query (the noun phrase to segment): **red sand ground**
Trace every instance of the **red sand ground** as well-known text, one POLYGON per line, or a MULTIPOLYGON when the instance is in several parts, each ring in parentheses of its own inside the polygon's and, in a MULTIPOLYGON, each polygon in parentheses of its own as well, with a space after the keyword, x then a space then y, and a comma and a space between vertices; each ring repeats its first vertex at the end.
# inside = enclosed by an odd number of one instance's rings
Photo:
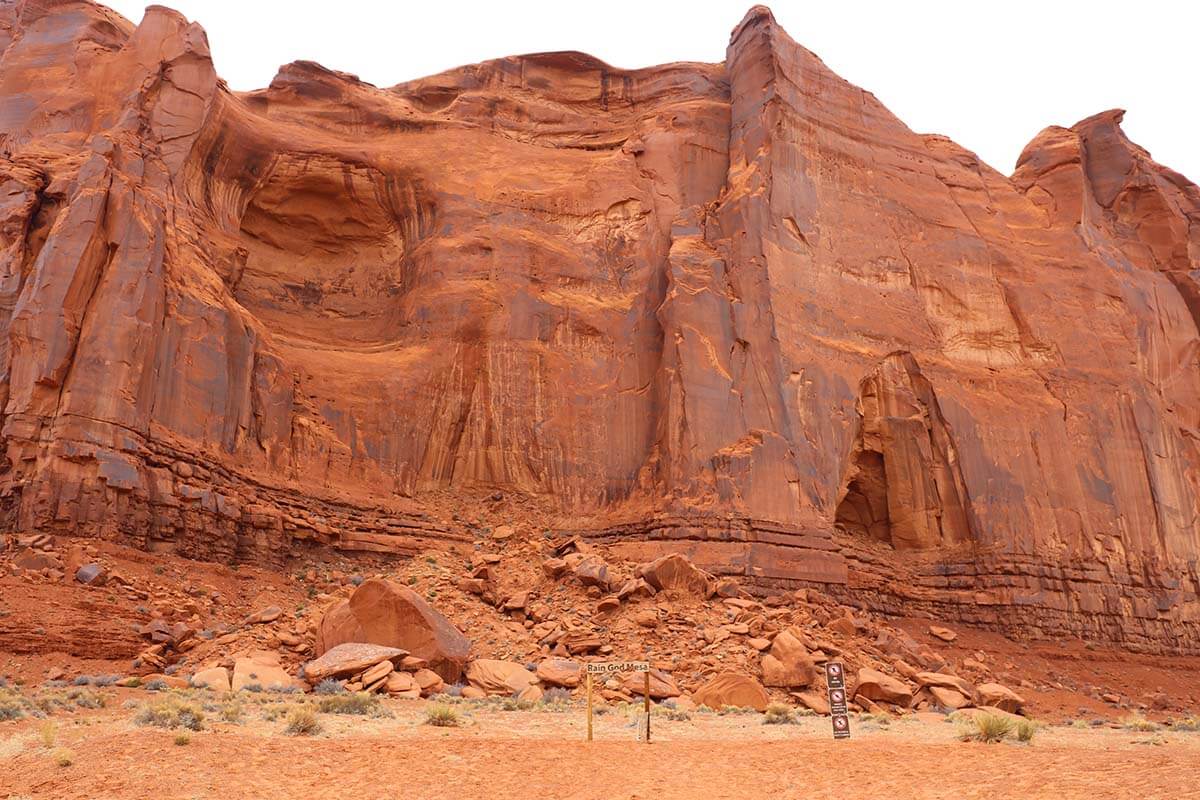
MULTIPOLYGON (((1040 731, 1032 745, 958 742, 954 725, 917 717, 883 727, 856 721, 853 739, 836 743, 829 737, 827 720, 808 718, 798 725, 763 726, 759 715, 693 715, 692 721, 655 720, 655 743, 636 743, 628 718, 615 711, 598 719, 596 742, 583 742, 583 712, 505 712, 493 708, 470 711, 467 728, 436 729, 421 725, 426 702, 390 701, 395 718, 379 720, 320 715, 327 730, 315 740, 284 736, 281 722, 264 722, 251 713, 245 726, 218 724, 176 747, 174 733, 134 727, 122 704, 61 724, 56 745, 70 748, 76 758, 71 766, 59 767, 38 736, 39 721, 29 720, 0 727, 0 796, 61 799, 155 798, 162 800, 382 797, 425 798, 568 798, 582 800, 762 797, 787 798, 1132 798, 1190 798, 1200 785, 1200 733, 1144 733, 1115 729, 1081 730, 1057 726, 1040 731)), ((145 692, 129 691, 118 696, 145 699, 145 692)))

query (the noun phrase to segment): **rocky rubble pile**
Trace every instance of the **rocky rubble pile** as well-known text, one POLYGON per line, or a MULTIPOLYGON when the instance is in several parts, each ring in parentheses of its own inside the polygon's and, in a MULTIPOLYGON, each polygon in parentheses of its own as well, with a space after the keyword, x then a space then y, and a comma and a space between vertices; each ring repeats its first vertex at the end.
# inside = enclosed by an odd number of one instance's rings
MULTIPOLYGON (((480 530, 470 555, 439 553, 383 567, 371 577, 317 563, 293 574, 309 598, 291 610, 261 601, 250 614, 202 583, 126 579, 109 559, 91 549, 36 536, 5 548, 3 567, 23 580, 68 580, 64 570, 49 574, 12 564, 46 562, 92 565, 108 580, 102 591, 120 593, 144 617, 135 627, 144 644, 124 682, 206 686, 218 690, 312 690, 331 681, 345 689, 414 698, 449 692, 467 697, 506 696, 534 702, 553 690, 557 696, 580 695, 586 661, 634 658, 651 662, 651 697, 681 706, 762 708, 780 701, 828 714, 822 667, 830 659, 845 663, 852 708, 865 711, 956 710, 982 706, 1020 714, 1032 685, 982 652, 948 658, 937 647, 955 641, 956 631, 934 624, 924 645, 897 627, 809 588, 755 598, 728 579, 718 580, 678 553, 634 563, 581 540, 500 527, 480 530)), ((641 698, 642 676, 625 676, 596 683, 598 700, 620 702, 641 698)), ((76 592, 96 591, 101 584, 75 579, 76 592)))

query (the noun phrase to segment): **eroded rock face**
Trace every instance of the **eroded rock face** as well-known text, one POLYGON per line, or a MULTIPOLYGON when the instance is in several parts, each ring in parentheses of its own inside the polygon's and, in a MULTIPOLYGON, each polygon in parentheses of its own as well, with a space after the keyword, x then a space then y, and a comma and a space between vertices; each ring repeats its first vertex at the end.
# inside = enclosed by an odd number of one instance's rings
POLYGON ((816 585, 885 613, 921 614, 1024 636, 1085 635, 1144 650, 1200 651, 1200 332, 1200 189, 1125 139, 1117 111, 1038 135, 1009 179, 945 138, 914 134, 870 95, 841 80, 756 6, 735 29, 723 64, 674 64, 624 72, 577 52, 505 58, 384 89, 304 61, 287 65, 263 91, 232 93, 217 78, 202 28, 158 6, 137 26, 86 0, 22 0, 0 6, 0 376, 6 468, 0 474, 0 518, 9 529, 96 535, 204 559, 277 563, 306 545, 407 555, 468 537, 461 527, 430 512, 430 494, 496 490, 539 494, 562 513, 562 526, 647 561, 678 550, 703 569, 773 589, 816 585))

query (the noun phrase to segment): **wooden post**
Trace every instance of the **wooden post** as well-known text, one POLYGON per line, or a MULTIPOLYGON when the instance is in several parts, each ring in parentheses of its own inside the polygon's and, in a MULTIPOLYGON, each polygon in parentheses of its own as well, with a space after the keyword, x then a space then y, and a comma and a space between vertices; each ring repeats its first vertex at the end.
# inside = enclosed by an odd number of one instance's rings
POLYGON ((650 717, 651 713, 650 706, 650 671, 644 673, 645 677, 644 686, 644 704, 646 732, 646 743, 650 743, 650 717))
POLYGON ((593 682, 592 675, 589 671, 586 677, 587 690, 587 741, 593 741, 593 698, 592 694, 593 688, 593 682))

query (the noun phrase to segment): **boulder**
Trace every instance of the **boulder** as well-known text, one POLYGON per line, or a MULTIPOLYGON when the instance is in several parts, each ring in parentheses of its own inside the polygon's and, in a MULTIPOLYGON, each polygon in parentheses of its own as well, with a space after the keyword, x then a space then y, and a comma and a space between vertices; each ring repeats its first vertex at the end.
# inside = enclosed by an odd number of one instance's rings
POLYGON ((712 594, 714 582, 712 576, 696 567, 685 555, 674 553, 637 566, 637 574, 657 591, 672 591, 676 593, 705 598, 712 594))
POLYGON ((359 679, 363 686, 372 686, 377 682, 386 679, 394 670, 394 664, 389 660, 383 660, 378 663, 368 668, 364 671, 359 679))
POLYGON ((934 625, 930 625, 928 629, 930 635, 942 641, 949 643, 957 640, 957 633, 950 629, 942 626, 934 625))
POLYGON ((760 712, 765 710, 770 701, 766 689, 756 680, 749 676, 733 672, 724 672, 713 677, 693 694, 692 698, 695 703, 715 709, 719 709, 729 706, 744 708, 752 708, 760 712))
POLYGON ((27 548, 18 552, 11 563, 23 570, 38 571, 45 569, 61 569, 62 565, 59 559, 53 553, 27 548))
POLYGON ((392 695, 406 695, 411 693, 416 697, 420 697, 420 688, 413 675, 405 672, 393 671, 387 678, 384 685, 384 691, 392 695))
POLYGON ((803 634, 793 627, 777 634, 768 653, 762 657, 763 682, 766 686, 773 687, 801 688, 811 685, 815 677, 815 664, 801 638, 803 634))
POLYGON ((470 684, 488 694, 499 695, 511 695, 538 681, 536 675, 515 662, 493 659, 475 659, 467 665, 466 678, 470 684))
POLYGON ((422 695, 428 696, 437 694, 443 691, 445 687, 445 683, 439 674, 429 669, 421 669, 412 674, 413 679, 417 685, 422 695))
POLYGON ((829 715, 831 712, 827 692, 810 689, 798 692, 792 692, 791 696, 795 698, 800 704, 818 714, 825 715, 829 715))
POLYGON ((206 687, 214 691, 225 692, 231 691, 231 681, 229 673, 225 667, 218 666, 197 671, 191 678, 191 685, 198 687, 206 687))
POLYGON ((471 643, 454 625, 415 592, 394 582, 380 579, 371 579, 358 586, 348 601, 334 605, 327 609, 319 626, 316 652, 319 656, 336 645, 352 642, 363 642, 401 649, 426 660, 429 668, 437 672, 445 681, 453 683, 458 681, 470 652, 471 643))
POLYGON ((941 687, 953 689, 968 698, 974 696, 974 690, 970 683, 956 676, 943 673, 927 672, 918 672, 913 676, 920 687, 941 687))
POLYGON ((536 703, 541 701, 544 696, 543 689, 537 684, 530 684, 520 691, 517 696, 518 701, 536 703))
POLYGON ((268 691, 287 689, 293 687, 304 689, 305 685, 287 672, 280 664, 278 654, 273 652, 259 651, 250 653, 235 660, 234 669, 231 685, 232 691, 239 691, 249 686, 256 686, 268 691))
POLYGON ((992 683, 984 683, 976 687, 976 696, 979 706, 992 706, 1014 714, 1019 713, 1024 705, 1024 699, 1012 690, 1000 684, 992 683))
POLYGON ((74 577, 77 582, 87 585, 98 586, 103 586, 107 582, 108 576, 103 566, 97 563, 90 563, 79 567, 74 573, 74 577))
POLYGON ((891 703, 897 705, 908 706, 912 699, 912 691, 908 685, 896 679, 870 668, 863 667, 858 671, 855 691, 856 695, 874 701, 891 703))
MULTIPOLYGON (((649 673, 650 677, 650 683, 649 694, 652 699, 659 700, 679 696, 681 692, 673 677, 669 674, 660 670, 652 668, 649 673)), ((645 673, 623 673, 620 683, 622 689, 626 692, 641 697, 645 691, 645 673)))
POLYGON ((970 695, 966 695, 955 689, 943 686, 934 685, 925 687, 922 691, 927 691, 939 706, 952 710, 956 710, 971 705, 970 695))
POLYGON ((282 614, 282 609, 278 606, 269 606, 250 615, 245 619, 243 624, 248 625, 271 623, 279 619, 282 614))
POLYGON ((352 676, 386 661, 394 665, 400 661, 407 653, 402 649, 367 643, 346 643, 337 645, 304 666, 305 679, 314 684, 327 678, 339 678, 352 676))
POLYGON ((536 672, 537 679, 545 685, 572 688, 579 686, 584 677, 583 666, 580 662, 566 659, 554 658, 548 658, 539 663, 536 672))
POLYGON ((326 607, 318 626, 314 651, 318 657, 336 645, 351 642, 366 642, 366 636, 353 613, 348 600, 339 600, 326 607))
POLYGON ((601 558, 595 555, 587 555, 578 561, 573 570, 575 575, 584 586, 595 586, 604 591, 609 591, 611 584, 608 564, 601 558))

